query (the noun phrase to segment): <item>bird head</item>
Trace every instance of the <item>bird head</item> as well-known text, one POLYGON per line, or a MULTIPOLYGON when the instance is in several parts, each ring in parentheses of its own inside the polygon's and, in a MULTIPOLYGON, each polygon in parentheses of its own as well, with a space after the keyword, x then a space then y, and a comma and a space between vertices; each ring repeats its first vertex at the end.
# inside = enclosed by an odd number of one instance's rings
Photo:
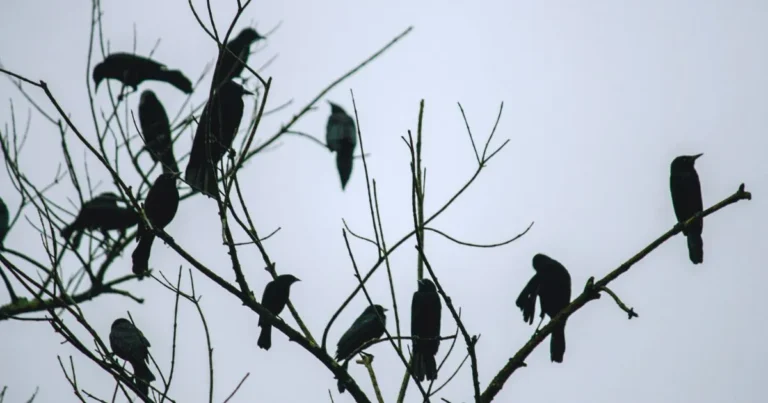
POLYGON ((703 153, 692 155, 687 155, 679 156, 674 159, 672 163, 672 169, 692 169, 694 166, 695 160, 702 156, 703 153))
POLYGON ((387 309, 380 305, 370 305, 366 308, 365 313, 368 314, 375 314, 377 311, 379 315, 383 317, 388 309, 387 309))
POLYGON ((289 286, 294 283, 302 280, 290 274, 282 274, 284 275, 279 275, 275 280, 275 281, 284 285, 289 286))
POLYGON ((225 95, 223 96, 241 96, 245 94, 253 95, 253 93, 244 89, 241 85, 231 80, 222 84, 218 91, 225 95))
POLYGON ((427 278, 424 278, 418 281, 418 291, 425 292, 436 292, 436 288, 433 282, 427 278))
POLYGON ((154 92, 150 90, 146 90, 141 93, 140 100, 140 105, 148 102, 157 103, 159 102, 154 92))
POLYGON ((241 38, 248 43, 252 43, 257 41, 261 39, 266 39, 262 36, 254 29, 249 27, 244 29, 238 34, 238 38, 241 38))
POLYGON ((93 71, 92 75, 95 85, 94 91, 98 90, 100 84, 106 77, 106 73, 107 67, 104 62, 103 62, 96 65, 93 71))
POLYGON ((538 253, 533 257, 532 261, 532 265, 535 271, 539 271, 548 263, 552 260, 552 259, 545 255, 540 253, 538 253))
POLYGON ((114 331, 117 329, 121 329, 129 328, 133 327, 133 324, 128 320, 124 318, 119 318, 115 320, 111 326, 111 330, 114 331))
POLYGON ((346 112, 338 105, 330 101, 328 101, 331 107, 331 113, 334 114, 346 114, 346 112))

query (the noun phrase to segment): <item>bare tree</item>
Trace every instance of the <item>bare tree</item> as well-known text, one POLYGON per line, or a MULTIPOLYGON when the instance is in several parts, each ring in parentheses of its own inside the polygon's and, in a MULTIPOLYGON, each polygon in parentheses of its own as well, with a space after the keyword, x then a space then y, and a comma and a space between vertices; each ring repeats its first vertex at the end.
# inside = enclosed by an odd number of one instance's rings
MULTIPOLYGON (((134 395, 144 401, 176 401, 171 390, 175 368, 178 308, 181 300, 197 309, 206 334, 209 369, 209 401, 214 400, 213 349, 206 320, 194 282, 201 277, 225 290, 233 307, 242 304, 321 362, 344 389, 359 403, 373 400, 349 374, 346 363, 336 362, 328 348, 328 333, 338 317, 361 291, 370 306, 375 304, 368 292, 374 273, 385 266, 394 319, 381 338, 368 341, 356 350, 357 362, 367 369, 377 402, 385 401, 373 365, 373 356, 362 351, 375 343, 387 343, 403 363, 404 373, 395 401, 402 402, 412 382, 425 402, 436 400, 443 387, 454 379, 468 360, 475 402, 491 402, 516 370, 525 366, 525 359, 558 325, 591 301, 607 293, 630 318, 639 316, 607 287, 652 251, 695 221, 738 201, 752 199, 742 183, 734 193, 683 223, 679 223, 600 280, 591 278, 570 304, 539 330, 496 373, 488 385, 480 385, 480 367, 475 350, 480 337, 477 329, 468 329, 461 318, 460 301, 453 301, 439 279, 439 268, 430 264, 424 233, 431 232, 465 246, 488 248, 510 244, 529 232, 533 223, 510 239, 494 244, 484 245, 458 240, 430 224, 467 191, 492 160, 500 155, 510 140, 493 141, 504 108, 501 103, 493 129, 483 144, 475 136, 459 103, 477 165, 464 185, 430 214, 424 211, 427 171, 422 161, 422 126, 425 104, 422 100, 418 112, 418 127, 401 138, 410 157, 413 229, 392 241, 385 238, 376 183, 368 169, 363 132, 359 123, 354 94, 350 90, 361 160, 367 187, 372 237, 363 236, 345 223, 341 230, 349 254, 350 265, 359 284, 333 314, 319 338, 305 324, 296 308, 289 301, 287 306, 295 326, 273 315, 258 299, 261 294, 244 277, 236 236, 247 236, 247 246, 257 248, 267 270, 274 279, 280 274, 263 241, 279 232, 266 233, 255 226, 240 184, 245 163, 268 149, 285 134, 308 138, 328 149, 323 141, 292 128, 332 89, 376 59, 412 31, 408 28, 358 65, 329 84, 276 131, 257 144, 255 140, 263 119, 275 112, 290 107, 290 103, 266 110, 273 80, 262 75, 263 68, 245 67, 257 82, 248 88, 258 100, 237 143, 218 165, 220 184, 214 196, 220 221, 224 247, 228 252, 235 282, 230 282, 195 258, 195 254, 178 244, 164 229, 153 226, 142 203, 162 163, 140 157, 148 151, 137 144, 143 136, 123 88, 117 94, 107 85, 111 100, 106 114, 96 105, 94 89, 86 78, 94 136, 87 135, 70 120, 66 105, 61 105, 46 83, 1 68, 35 111, 58 131, 65 166, 53 175, 49 183, 41 184, 30 179, 20 168, 28 132, 17 124, 15 106, 11 103, 11 122, 2 129, 2 150, 8 175, 20 201, 19 206, 10 206, 9 233, 22 223, 20 217, 37 216, 25 222, 40 233, 43 256, 0 246, 1 276, 10 300, 0 304, 0 320, 44 321, 91 362, 101 368, 116 381, 112 397, 98 397, 88 391, 91 380, 77 379, 74 357, 59 358, 61 369, 79 400, 116 401, 121 394, 131 401, 134 395), (151 278, 175 295, 171 361, 167 363, 153 363, 159 378, 145 395, 105 341, 106 334, 91 325, 80 305, 113 293, 143 304, 143 300, 122 288, 125 284, 141 280, 141 274, 108 275, 109 269, 136 240, 135 227, 128 231, 86 231, 87 249, 78 249, 58 234, 78 214, 61 201, 47 196, 51 188, 70 182, 76 193, 78 206, 94 198, 99 184, 92 182, 91 171, 108 172, 118 196, 138 217, 138 221, 186 262, 170 280, 161 272, 152 271, 151 278), (425 384, 415 381, 408 341, 413 338, 402 328, 403 312, 397 303, 389 257, 403 245, 415 243, 417 254, 417 279, 431 278, 457 331, 439 338, 451 342, 442 355, 438 369, 451 374, 425 384), (367 271, 358 267, 348 234, 375 246, 379 258, 367 271), (459 339, 467 350, 457 367, 443 369, 459 339), (32 92, 42 92, 58 114, 52 116, 33 100, 32 92), (82 169, 76 165, 72 150, 83 147, 88 151, 82 169)), ((210 1, 204 13, 190 6, 199 24, 220 51, 215 67, 225 58, 242 58, 223 45, 233 38, 233 28, 251 2, 237 0, 238 10, 227 29, 214 25, 210 1)), ((98 59, 93 53, 108 54, 101 31, 101 3, 93 1, 87 78, 98 59)), ((174 144, 186 130, 197 126, 206 103, 190 107, 192 113, 185 113, 190 97, 171 121, 174 144)), ((184 185, 180 201, 200 195, 184 185)), ((189 153, 177 149, 178 164, 189 158, 189 153)), ((226 400, 232 398, 249 375, 245 374, 226 400)), ((197 93, 208 69, 193 84, 197 93)))

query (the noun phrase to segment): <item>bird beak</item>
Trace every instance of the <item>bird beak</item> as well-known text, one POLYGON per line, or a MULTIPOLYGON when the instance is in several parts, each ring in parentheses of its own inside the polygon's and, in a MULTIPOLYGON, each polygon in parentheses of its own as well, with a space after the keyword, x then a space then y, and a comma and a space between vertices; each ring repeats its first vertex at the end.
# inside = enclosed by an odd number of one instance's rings
POLYGON ((694 161, 703 155, 703 153, 698 154, 694 155, 693 154, 692 158, 694 161))
POLYGON ((386 311, 387 313, 388 309, 383 307, 382 308, 385 313, 386 311))

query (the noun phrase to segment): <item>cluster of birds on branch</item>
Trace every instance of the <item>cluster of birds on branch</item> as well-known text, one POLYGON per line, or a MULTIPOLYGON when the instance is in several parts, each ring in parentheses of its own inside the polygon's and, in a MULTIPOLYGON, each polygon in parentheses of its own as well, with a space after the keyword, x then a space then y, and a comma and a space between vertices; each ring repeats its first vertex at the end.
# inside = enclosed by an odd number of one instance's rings
MULTIPOLYGON (((212 82, 213 94, 200 117, 184 179, 192 188, 212 198, 218 191, 216 166, 230 149, 239 127, 244 107, 242 96, 251 93, 233 80, 242 74, 252 44, 264 37, 247 27, 220 51, 212 82)), ((162 172, 155 180, 143 202, 147 221, 155 228, 164 229, 175 217, 179 204, 179 194, 176 183, 180 173, 174 154, 169 120, 162 104, 152 90, 145 90, 141 95, 139 105, 139 121, 145 144, 153 160, 162 165, 162 172)), ((120 206, 121 197, 108 191, 84 203, 74 221, 61 230, 61 235, 76 249, 85 231, 125 231, 138 224, 137 236, 138 244, 132 255, 133 272, 141 277, 147 274, 154 232, 133 208, 120 206)), ((442 304, 434 283, 427 278, 419 280, 411 304, 412 373, 419 382, 437 379, 436 354, 439 348, 442 304)), ((564 265, 543 254, 536 254, 531 261, 535 274, 525 286, 516 301, 526 323, 533 324, 536 298, 541 303, 540 326, 546 313, 552 319, 571 302, 571 278, 564 265)), ((188 95, 193 91, 191 83, 180 70, 170 70, 156 61, 129 53, 112 53, 94 68, 93 77, 97 88, 104 79, 117 79, 126 87, 136 91, 137 86, 147 80, 167 82, 188 95)), ((138 328, 127 319, 119 318, 111 325, 110 344, 114 354, 132 364, 136 387, 146 395, 149 383, 156 379, 147 366, 150 343, 138 328)), ((676 217, 681 224, 703 210, 701 188, 693 162, 703 154, 676 157, 671 164, 670 187, 676 217)), ((351 176, 353 155, 357 142, 355 121, 338 105, 330 102, 331 112, 326 128, 326 147, 334 153, 343 190, 351 176)), ((367 307, 337 342, 336 360, 345 364, 369 343, 385 334, 387 308, 375 304, 367 307)), ((263 307, 274 315, 279 315, 287 305, 291 285, 300 280, 292 275, 283 273, 265 286, 261 303, 263 307)), ((702 219, 698 219, 682 230, 687 239, 690 260, 695 264, 703 263, 702 219)), ((553 331, 550 342, 550 355, 553 362, 562 363, 565 350, 565 320, 553 331)), ((262 328, 257 345, 268 351, 272 345, 270 321, 261 315, 258 325, 262 328)), ((0 198, 0 249, 9 229, 9 211, 0 198)), ((344 382, 339 379, 339 391, 344 392, 344 382)))
MULTIPOLYGON (((441 300, 435 285, 430 279, 425 278, 418 281, 418 290, 413 294, 411 308, 412 374, 419 382, 436 380, 438 370, 435 357, 440 344, 441 316, 442 307, 441 300)), ((537 331, 545 316, 554 317, 571 303, 571 278, 567 269, 559 261, 539 252, 531 259, 535 273, 523 289, 516 300, 516 306, 522 311, 524 323, 533 324, 537 297, 541 311, 537 331)), ((693 162, 703 154, 689 156, 676 157, 671 165, 670 186, 674 209, 678 222, 685 223, 703 210, 700 183, 693 162)), ((368 306, 342 335, 337 344, 335 359, 345 367, 356 354, 361 353, 369 343, 382 337, 386 332, 386 307, 374 304, 368 306)), ((122 317, 113 323, 109 339, 114 353, 132 364, 137 381, 150 382, 155 378, 147 367, 149 342, 133 324, 122 317)), ((301 280, 290 274, 283 274, 278 276, 264 287, 261 305, 273 315, 278 316, 288 303, 291 285, 301 280)), ((703 263, 702 219, 698 218, 682 230, 688 241, 689 257, 694 264, 703 263)), ((562 363, 566 347, 565 328, 567 319, 557 324, 550 337, 550 357, 552 362, 562 363)), ((262 329, 256 344, 261 348, 269 351, 272 345, 271 332, 272 326, 266 316, 260 316, 258 324, 262 329)), ((342 394, 345 390, 344 380, 338 379, 338 389, 342 394)))

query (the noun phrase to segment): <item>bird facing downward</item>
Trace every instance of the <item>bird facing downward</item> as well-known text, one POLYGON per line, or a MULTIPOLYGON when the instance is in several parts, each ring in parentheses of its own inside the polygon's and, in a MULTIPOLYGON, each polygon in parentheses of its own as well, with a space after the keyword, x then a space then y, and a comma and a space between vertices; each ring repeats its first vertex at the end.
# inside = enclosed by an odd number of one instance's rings
POLYGON ((331 112, 326 127, 326 144, 329 150, 336 153, 336 161, 337 169, 341 182, 343 191, 351 175, 353 164, 353 156, 357 141, 356 127, 353 118, 346 113, 339 105, 329 101, 331 108, 331 112))
MULTIPOLYGON (((289 299, 290 288, 292 284, 301 280, 290 274, 284 274, 278 276, 272 281, 268 283, 265 287, 262 299, 262 305, 270 312, 274 315, 279 315, 286 306, 289 299)), ((261 349, 269 350, 271 346, 271 331, 272 325, 266 320, 260 316, 258 324, 262 329, 257 344, 261 349)))
MULTIPOLYGON (((516 305, 522 310, 524 321, 532 324, 535 313, 535 301, 538 296, 542 311, 541 315, 542 321, 545 314, 553 318, 570 303, 571 293, 571 280, 570 275, 564 266, 555 260, 543 254, 538 253, 533 257, 532 264, 536 273, 526 285, 516 300, 516 305)), ((551 334, 550 347, 551 360, 558 363, 562 362, 566 347, 565 332, 566 319, 558 324, 551 334)))
MULTIPOLYGON (((677 156, 670 165, 670 188, 674 210, 678 222, 684 223, 695 215, 703 210, 703 206, 700 181, 694 165, 695 161, 704 154, 677 156)), ((683 229, 682 233, 687 239, 690 260, 695 264, 703 263, 703 241, 702 237, 703 225, 703 219, 699 218, 683 229)))

